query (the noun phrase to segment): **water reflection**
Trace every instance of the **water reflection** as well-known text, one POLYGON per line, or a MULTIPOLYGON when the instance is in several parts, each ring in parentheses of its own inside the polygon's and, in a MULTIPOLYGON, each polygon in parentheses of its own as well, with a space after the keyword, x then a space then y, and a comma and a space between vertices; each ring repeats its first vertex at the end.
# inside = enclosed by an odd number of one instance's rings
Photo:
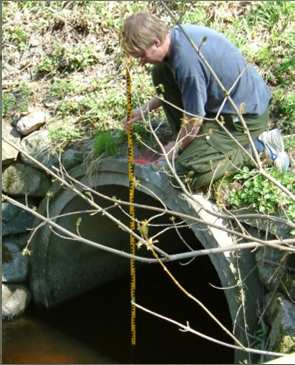
MULTIPOLYGON (((3 334, 3 363, 24 363, 39 364, 54 363, 91 364, 114 363, 177 363, 181 364, 192 363, 233 363, 232 351, 210 343, 191 334, 181 332, 173 325, 139 311, 137 313, 137 346, 132 353, 129 338, 129 277, 127 276, 60 306, 49 310, 32 309, 27 316, 18 320, 4 323, 3 334)), ((221 330, 209 320, 200 308, 176 289, 159 266, 150 265, 138 272, 137 285, 137 302, 149 308, 183 323, 189 320, 191 327, 222 340, 228 341, 221 330)), ((231 324, 223 292, 212 288, 207 282, 220 286, 215 272, 208 258, 203 257, 187 266, 181 266, 175 263, 169 266, 181 282, 194 294, 208 305, 229 329, 231 324)))
POLYGON ((107 358, 70 336, 52 327, 47 323, 33 316, 28 316, 11 322, 4 322, 3 327, 3 364, 9 364, 21 363, 28 364, 64 364, 68 363, 72 364, 77 363, 112 363, 112 360, 107 358))

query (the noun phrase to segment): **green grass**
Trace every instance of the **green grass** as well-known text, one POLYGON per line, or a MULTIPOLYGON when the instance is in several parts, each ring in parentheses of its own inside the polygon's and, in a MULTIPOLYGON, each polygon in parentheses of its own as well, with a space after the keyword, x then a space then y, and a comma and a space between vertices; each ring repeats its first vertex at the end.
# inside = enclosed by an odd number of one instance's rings
MULTIPOLYGON (((80 123, 93 126, 98 130, 104 130, 115 127, 122 127, 119 122, 125 118, 126 114, 126 85, 121 83, 121 80, 117 80, 121 87, 119 89, 116 82, 107 76, 98 81, 94 82, 87 88, 85 87, 79 99, 65 99, 61 96, 70 95, 74 92, 73 84, 68 81, 62 80, 58 80, 53 89, 56 95, 57 93, 61 100, 57 106, 57 117, 61 118, 71 116, 75 116, 80 123)), ((144 103, 148 96, 151 96, 153 91, 151 83, 149 79, 142 75, 138 75, 138 78, 134 79, 132 87, 133 91, 133 106, 144 103), (146 83, 145 95, 142 94, 142 83, 146 83)))
POLYGON ((277 116, 278 125, 284 132, 288 134, 290 133, 294 133, 295 129, 295 91, 288 91, 282 88, 277 88, 273 94, 273 98, 272 107, 275 111, 277 116))
POLYGON ((27 112, 31 98, 32 92, 27 82, 21 82, 20 84, 15 86, 11 89, 7 91, 5 90, 2 94, 2 118, 12 116, 15 112, 22 113, 27 112))
POLYGON ((16 106, 16 101, 15 96, 11 93, 4 92, 3 94, 2 92, 2 117, 6 117, 12 110, 15 110, 16 106))
MULTIPOLYGON (((295 150, 295 134, 291 135, 290 137, 286 138, 284 142, 286 150, 288 151, 295 150)), ((294 130, 293 131, 294 133, 294 130)))
MULTIPOLYGON (((228 198, 228 202, 231 207, 239 208, 240 207, 250 207, 254 210, 262 214, 279 215, 287 218, 294 222, 295 218, 295 202, 272 183, 255 170, 251 170, 247 167, 244 167, 241 173, 236 174, 233 179, 237 186, 236 188, 232 187, 231 192, 228 198)), ((283 173, 273 168, 268 171, 273 177, 293 193, 295 193, 295 175, 290 171, 283 173)))
POLYGON ((49 96, 56 97, 60 99, 64 99, 66 96, 70 96, 78 94, 81 90, 81 86, 80 83, 73 81, 75 80, 65 79, 52 79, 52 82, 49 89, 48 94, 49 96))
POLYGON ((93 65, 97 63, 98 57, 95 50, 91 47, 87 45, 79 46, 70 46, 68 47, 62 46, 58 43, 55 43, 51 52, 44 56, 40 63, 36 66, 35 70, 35 74, 37 78, 42 77, 46 75, 52 76, 57 73, 66 75, 73 72, 78 71, 83 71, 88 67, 93 65))
POLYGON ((49 126, 48 133, 49 137, 52 143, 57 144, 65 144, 78 140, 80 140, 82 136, 81 133, 78 128, 67 126, 63 126, 65 127, 54 128, 50 128, 49 126))
POLYGON ((109 128, 119 119, 124 117, 125 99, 124 95, 120 95, 117 91, 105 89, 87 94, 77 101, 75 100, 64 100, 59 103, 57 110, 57 114, 62 117, 73 115, 77 117, 80 122, 88 124, 95 125, 98 130, 105 130, 109 128))
POLYGON ((278 0, 280 1, 257 2, 251 10, 247 18, 249 25, 254 26, 261 25, 265 27, 269 30, 272 31, 274 27, 278 27, 278 24, 285 25, 287 18, 294 16, 294 12, 295 8, 293 1, 284 1, 278 0))
POLYGON ((6 36, 7 37, 7 41, 17 46, 20 51, 24 50, 24 49, 27 45, 28 40, 28 36, 27 32, 22 29, 19 25, 17 25, 9 29, 9 31, 6 36))
POLYGON ((94 144, 94 150, 96 155, 99 156, 104 153, 105 154, 109 156, 111 156, 115 155, 118 151, 119 147, 123 142, 128 140, 127 139, 125 133, 122 131, 116 131, 116 133, 112 133, 112 132, 108 130, 109 131, 100 131, 95 135, 94 144))
MULTIPOLYGON (((103 129, 107 127, 121 127, 120 122, 126 113, 126 102, 124 72, 125 60, 119 46, 121 25, 125 17, 137 11, 149 11, 159 16, 173 26, 172 20, 160 4, 154 1, 121 2, 109 1, 78 1, 66 3, 55 1, 24 1, 18 2, 3 2, 4 41, 13 47, 2 50, 6 61, 13 65, 21 59, 23 50, 27 50, 31 37, 39 37, 42 43, 27 70, 40 84, 40 95, 34 95, 37 104, 41 104, 49 97, 56 105, 51 107, 56 119, 71 118, 94 128, 103 129), (80 82, 83 78, 96 81, 96 85, 86 86, 80 82), (71 100, 74 95, 77 99, 71 100)), ((284 132, 290 134, 294 128, 294 62, 293 51, 295 47, 294 26, 295 2, 289 1, 216 2, 205 1, 197 2, 187 2, 171 0, 166 2, 178 17, 182 15, 182 23, 190 22, 211 27, 222 32, 235 44, 239 47, 249 62, 255 64, 273 91, 272 115, 284 132)), ((135 62, 132 67, 133 95, 134 106, 142 104, 154 93, 149 73, 139 67, 135 62)), ((3 113, 5 117, 15 112, 27 109, 26 102, 17 102, 13 94, 5 91, 3 95, 3 113)), ((32 99, 27 97, 29 105, 32 99)))

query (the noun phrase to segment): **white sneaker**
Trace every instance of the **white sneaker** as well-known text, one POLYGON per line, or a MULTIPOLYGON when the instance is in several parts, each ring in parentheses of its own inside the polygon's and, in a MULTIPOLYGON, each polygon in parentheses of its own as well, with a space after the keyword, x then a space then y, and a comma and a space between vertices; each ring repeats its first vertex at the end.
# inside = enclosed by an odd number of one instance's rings
POLYGON ((269 131, 263 132, 258 138, 264 145, 265 149, 264 153, 266 154, 267 158, 273 162, 276 168, 277 168, 281 171, 287 171, 290 163, 288 155, 284 149, 284 144, 283 139, 281 133, 279 129, 274 129, 269 131))

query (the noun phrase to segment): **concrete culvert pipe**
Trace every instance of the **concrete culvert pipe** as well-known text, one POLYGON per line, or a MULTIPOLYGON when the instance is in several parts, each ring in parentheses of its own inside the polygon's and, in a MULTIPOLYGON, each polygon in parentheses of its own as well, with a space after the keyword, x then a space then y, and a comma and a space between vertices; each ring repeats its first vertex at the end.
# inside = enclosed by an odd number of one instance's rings
MULTIPOLYGON (((76 241, 69 240, 44 225, 35 235, 32 241, 31 269, 30 284, 34 302, 47 307, 56 305, 121 276, 129 272, 129 260, 76 241)), ((256 329, 258 304, 261 300, 261 288, 259 283, 253 258, 249 250, 242 250, 238 253, 228 252, 209 255, 209 257, 223 287, 229 310, 235 335, 246 347, 250 347, 253 342, 256 329)), ((50 191, 50 199, 45 198, 38 210, 44 215, 48 214, 52 217, 61 216, 55 221, 72 232, 77 232, 77 218, 81 217, 79 231, 83 237, 120 250, 129 251, 129 235, 103 214, 83 214, 83 211, 92 209, 87 202, 63 187, 56 185, 50 191), (76 215, 66 215, 71 212, 81 212, 76 215)), ((136 177, 140 182, 136 192, 136 203, 160 207, 159 199, 171 210, 222 224, 219 220, 200 209, 199 205, 185 198, 182 192, 173 188, 166 175, 149 166, 136 165, 136 177)), ((111 197, 115 196, 123 200, 128 200, 128 187, 127 160, 108 158, 101 161, 90 176, 85 174, 85 165, 79 165, 70 172, 73 177, 92 188, 111 197)), ((195 250, 199 244, 205 248, 223 247, 236 241, 220 230, 207 228, 209 227, 186 218, 184 222, 190 225, 195 242, 188 242, 195 250)), ((161 249, 171 254, 188 250, 181 241, 176 231, 170 233, 169 240, 162 241, 160 236, 158 245, 161 249)), ((104 207, 109 207, 108 211, 128 225, 129 218, 122 210, 103 198, 95 197, 95 201, 104 207)), ((137 219, 142 220, 156 213, 149 210, 136 209, 137 219)), ((249 354, 242 351, 235 351, 235 361, 249 359, 249 354)), ((169 221, 170 217, 166 215, 153 223, 161 223, 169 221)), ((199 195, 195 196, 205 204, 210 204, 199 195)), ((145 249, 141 249, 138 254, 148 256, 145 249)), ((197 282, 199 273, 190 279, 197 282)), ((250 355, 250 362, 256 361, 256 357, 250 355)), ((128 206, 124 208, 128 213, 128 206)))

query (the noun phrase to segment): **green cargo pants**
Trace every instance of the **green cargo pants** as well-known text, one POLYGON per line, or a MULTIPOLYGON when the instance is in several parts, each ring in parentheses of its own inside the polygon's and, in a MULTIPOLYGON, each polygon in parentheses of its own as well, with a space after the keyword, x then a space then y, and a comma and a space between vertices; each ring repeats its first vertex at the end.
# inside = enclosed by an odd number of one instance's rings
MULTIPOLYGON (((234 174, 242 166, 252 164, 251 159, 247 155, 216 121, 210 121, 204 120, 197 137, 180 154, 176 160, 176 169, 179 175, 184 181, 188 182, 192 190, 196 190, 207 185, 223 176, 234 174)), ((175 82, 173 74, 166 63, 162 63, 153 67, 152 78, 158 93, 161 93, 166 100, 183 109, 182 101, 180 92, 175 82), (163 84, 163 88, 158 86, 163 84)), ((243 146, 247 146, 247 150, 251 153, 251 149, 249 146, 249 140, 239 119, 235 114, 223 114, 224 126, 237 140, 243 146)), ((263 115, 245 114, 243 116, 252 137, 254 139, 267 129, 268 115, 268 108, 263 115)), ((173 131, 176 135, 181 125, 182 112, 163 102, 162 106, 168 121, 173 131)), ((216 116, 211 114, 205 116, 212 119, 216 116)))

